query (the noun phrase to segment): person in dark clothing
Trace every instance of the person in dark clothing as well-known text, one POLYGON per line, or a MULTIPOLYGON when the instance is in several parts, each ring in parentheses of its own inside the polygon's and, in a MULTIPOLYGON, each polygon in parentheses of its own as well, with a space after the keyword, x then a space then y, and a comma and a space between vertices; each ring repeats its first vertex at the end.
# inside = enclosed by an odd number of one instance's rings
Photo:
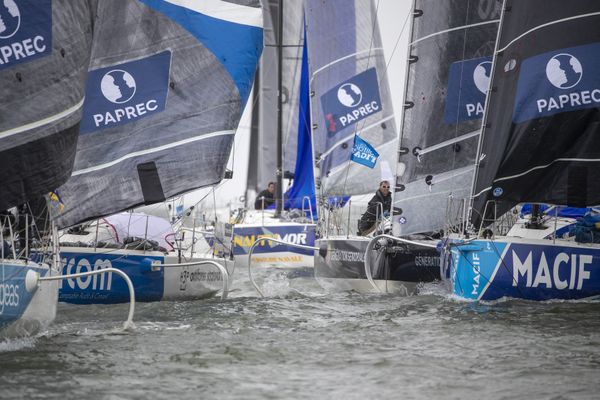
POLYGON ((255 201, 254 205, 256 210, 260 210, 264 208, 266 209, 271 205, 275 203, 275 199, 274 195, 275 191, 275 182, 269 182, 267 188, 259 193, 255 201))
POLYGON ((359 222, 359 235, 367 235, 376 227, 377 217, 380 220, 384 216, 388 216, 390 212, 392 199, 391 198, 390 186, 389 181, 385 180, 380 183, 379 188, 373 197, 369 202, 366 212, 362 216, 359 222), (383 215, 381 214, 383 210, 383 215))

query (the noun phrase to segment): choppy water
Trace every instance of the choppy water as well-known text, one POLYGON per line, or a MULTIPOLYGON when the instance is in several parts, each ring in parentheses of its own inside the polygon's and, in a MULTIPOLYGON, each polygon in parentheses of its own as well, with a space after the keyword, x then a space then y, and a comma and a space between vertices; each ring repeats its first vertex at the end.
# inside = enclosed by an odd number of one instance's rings
POLYGON ((303 286, 277 277, 261 284, 270 297, 258 298, 247 283, 242 282, 225 302, 214 300, 190 302, 139 304, 135 315, 136 328, 125 333, 116 329, 126 316, 127 306, 80 306, 60 305, 58 318, 48 332, 34 339, 0 343, 0 399, 148 399, 161 398, 184 399, 431 399, 587 399, 600 398, 600 303, 570 302, 539 303, 508 301, 488 305, 461 302, 451 298, 440 285, 427 286, 423 295, 404 298, 385 295, 323 294, 312 284, 303 286))

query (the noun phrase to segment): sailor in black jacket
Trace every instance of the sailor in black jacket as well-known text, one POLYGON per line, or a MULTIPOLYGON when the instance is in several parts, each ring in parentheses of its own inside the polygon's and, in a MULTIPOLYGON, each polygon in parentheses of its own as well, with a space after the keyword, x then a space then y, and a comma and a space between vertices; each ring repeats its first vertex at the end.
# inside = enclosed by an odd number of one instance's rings
POLYGON ((271 205, 275 203, 275 199, 274 195, 275 189, 275 182, 269 182, 267 188, 259 193, 255 201, 254 205, 256 210, 260 210, 264 208, 268 208, 271 205))
POLYGON ((389 181, 385 180, 379 183, 379 188, 371 200, 369 201, 367 210, 362 216, 359 222, 359 235, 366 235, 372 231, 375 228, 378 217, 380 221, 383 216, 388 216, 390 212, 392 199, 391 198, 390 186, 389 181), (383 210, 383 215, 381 214, 383 210))

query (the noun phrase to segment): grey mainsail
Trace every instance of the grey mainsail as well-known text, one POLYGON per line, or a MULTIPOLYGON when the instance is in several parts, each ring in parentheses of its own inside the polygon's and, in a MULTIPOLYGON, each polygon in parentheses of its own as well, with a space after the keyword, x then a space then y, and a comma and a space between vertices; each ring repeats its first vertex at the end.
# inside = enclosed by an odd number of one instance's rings
POLYGON ((70 175, 74 160, 92 39, 92 16, 89 1, 52 0, 29 0, 19 1, 7 0, 0 3, 0 127, 0 180, 3 184, 0 199, 0 211, 43 195, 65 182, 70 175))
POLYGON ((249 93, 258 58, 262 49, 262 13, 258 0, 188 2, 184 0, 106 0, 98 3, 94 28, 93 48, 74 172, 68 182, 58 189, 66 208, 58 218, 59 226, 64 227, 144 204, 151 204, 194 189, 218 183, 223 178, 235 131, 249 93))
POLYGON ((378 181, 391 175, 397 144, 394 116, 386 73, 386 68, 378 26, 376 10, 372 1, 355 0, 357 1, 339 0, 329 1, 307 0, 305 6, 306 24, 312 97, 311 102, 311 111, 313 126, 313 146, 319 172, 316 178, 320 183, 319 195, 323 196, 350 195, 372 193, 378 181), (376 149, 380 156, 372 168, 351 161, 354 136, 358 136, 376 149))
POLYGON ((413 9, 411 37, 409 45, 408 74, 397 169, 396 191, 394 197, 394 206, 402 211, 393 218, 393 231, 397 236, 423 232, 438 231, 451 222, 446 221, 452 212, 449 205, 456 205, 470 194, 478 139, 491 70, 491 61, 497 34, 501 4, 495 0, 442 1, 438 0, 415 0, 413 9))

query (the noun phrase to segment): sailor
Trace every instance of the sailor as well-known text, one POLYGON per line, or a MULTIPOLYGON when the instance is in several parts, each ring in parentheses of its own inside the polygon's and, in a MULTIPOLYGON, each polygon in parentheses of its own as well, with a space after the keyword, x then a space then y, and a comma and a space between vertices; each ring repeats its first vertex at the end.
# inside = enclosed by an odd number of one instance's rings
POLYGON ((269 182, 266 189, 260 192, 257 197, 254 204, 256 210, 266 209, 271 205, 275 203, 275 199, 274 195, 275 191, 275 182, 269 182))
POLYGON ((389 181, 385 180, 380 182, 379 188, 371 200, 369 201, 367 210, 362 216, 359 222, 359 235, 367 235, 375 229, 376 224, 378 217, 380 220, 384 217, 389 216, 391 205, 391 194, 389 181))

